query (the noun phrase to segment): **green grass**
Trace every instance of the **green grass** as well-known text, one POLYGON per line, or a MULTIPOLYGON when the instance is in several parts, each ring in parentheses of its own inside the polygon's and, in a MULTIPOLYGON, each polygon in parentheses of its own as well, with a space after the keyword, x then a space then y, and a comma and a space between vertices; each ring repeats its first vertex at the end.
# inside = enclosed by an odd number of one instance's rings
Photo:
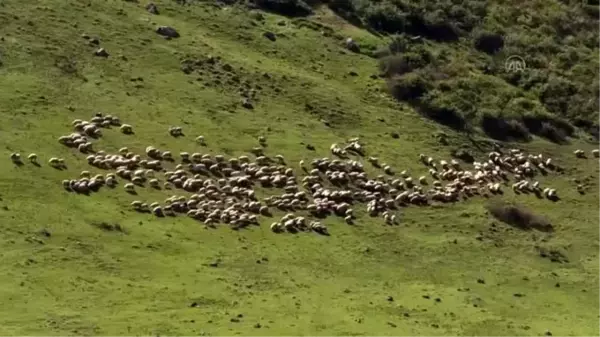
POLYGON ((78 1, 5 1, 0 4, 0 117, 0 141, 4 145, 0 176, 0 326, 1 335, 139 335, 143 334, 182 335, 542 335, 548 328, 555 335, 593 335, 598 333, 598 160, 574 160, 573 149, 591 150, 597 146, 578 140, 561 147, 536 138, 525 147, 529 151, 549 155, 566 168, 565 174, 540 178, 542 183, 557 188, 562 199, 557 203, 512 194, 509 187, 502 199, 521 203, 550 220, 557 230, 552 234, 518 231, 488 217, 482 198, 449 205, 405 208, 398 227, 383 226, 383 219, 364 216, 365 205, 356 207, 361 214, 355 227, 334 218, 324 220, 332 236, 275 234, 268 229, 271 219, 261 218, 262 226, 234 232, 224 225, 213 231, 186 217, 160 219, 130 211, 131 200, 162 201, 170 194, 141 188, 136 198, 125 193, 121 187, 85 196, 64 192, 60 183, 89 168, 84 156, 57 143, 58 136, 71 133, 70 121, 76 118, 88 119, 97 111, 118 116, 135 127, 135 136, 125 136, 116 129, 104 130, 104 135, 94 147, 112 152, 125 145, 140 154, 148 144, 175 152, 194 151, 240 155, 257 145, 256 136, 268 137, 267 155, 283 154, 289 163, 329 155, 329 144, 360 135, 369 155, 377 156, 397 169, 409 169, 415 177, 427 172, 418 161, 419 152, 448 159, 453 148, 468 147, 481 159, 485 155, 467 137, 422 118, 418 113, 387 96, 383 80, 369 78, 377 72, 377 60, 344 51, 337 36, 355 36, 381 46, 389 42, 348 25, 323 9, 313 19, 335 29, 331 37, 276 15, 265 14, 265 24, 255 23, 245 9, 198 3, 183 7, 172 1, 157 1, 161 14, 153 17, 143 9, 144 3, 93 0, 86 3, 78 1), (218 56, 253 86, 260 85, 254 110, 242 109, 236 86, 227 84, 226 72, 206 69, 187 75, 180 70, 180 61, 210 56, 218 56), (565 250, 570 262, 559 264, 538 256, 535 245, 565 250), (8 155, 12 152, 39 154, 43 166, 13 166, 8 155), (94 57, 81 33, 97 36, 111 56, 107 59, 94 57), (181 34, 180 39, 164 40, 153 32, 155 25, 173 25, 181 34), (592 177, 587 195, 579 196, 571 179, 592 177), (57 171, 45 164, 49 157, 64 157, 69 170, 57 171), (170 125, 182 125, 186 136, 176 139, 166 133, 170 125), (105 231, 93 225, 103 222, 120 225, 125 231, 105 231), (449 145, 441 146, 432 135, 441 130, 449 135, 449 145), (192 139, 204 134, 209 147, 197 147, 192 139), (279 35, 275 43, 261 36, 267 29, 279 35), (306 150, 305 144, 315 145, 316 152, 306 150), (50 238, 39 233, 43 228, 51 233, 50 238), (220 75, 222 85, 210 84, 220 75))

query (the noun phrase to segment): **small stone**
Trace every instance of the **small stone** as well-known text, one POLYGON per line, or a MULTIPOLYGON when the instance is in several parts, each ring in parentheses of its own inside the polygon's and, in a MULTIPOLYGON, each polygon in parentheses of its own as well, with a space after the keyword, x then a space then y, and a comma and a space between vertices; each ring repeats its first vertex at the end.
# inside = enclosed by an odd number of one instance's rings
POLYGON ((160 26, 156 28, 156 33, 162 36, 170 38, 176 38, 180 37, 180 35, 173 27, 167 26, 160 26))
POLYGON ((392 302, 394 301, 394 298, 392 296, 388 296, 387 299, 387 301, 392 302))
POLYGON ((560 283, 557 282, 555 285, 555 287, 559 288, 560 287, 560 283))
POLYGON ((268 31, 264 33, 263 32, 263 36, 271 41, 276 41, 276 35, 272 32, 268 31))
POLYGON ((358 76, 358 73, 354 71, 350 71, 348 74, 351 76, 358 76))
POLYGON ((399 137, 399 133, 397 132, 391 132, 391 137, 394 139, 398 139, 399 137))
POLYGON ((485 284, 485 281, 483 279, 479 278, 478 280, 477 278, 477 283, 481 284, 485 284))
POLYGON ((552 332, 550 330, 546 330, 545 333, 546 336, 552 336, 552 332))

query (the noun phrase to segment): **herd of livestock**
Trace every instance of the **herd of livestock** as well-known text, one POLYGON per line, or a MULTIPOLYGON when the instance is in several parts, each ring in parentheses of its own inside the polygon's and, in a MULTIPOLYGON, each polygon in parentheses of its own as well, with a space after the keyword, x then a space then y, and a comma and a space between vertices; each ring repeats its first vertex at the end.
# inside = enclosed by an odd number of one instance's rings
MULTIPOLYGON (((118 127, 123 134, 135 135, 132 125, 121 123, 118 117, 98 113, 89 121, 77 119, 72 122, 74 132, 57 139, 60 143, 87 155, 87 162, 98 174, 85 169, 77 178, 61 181, 65 190, 76 193, 89 194, 103 187, 114 189, 120 185, 128 193, 137 195, 144 188, 170 191, 170 196, 162 201, 135 200, 130 204, 133 210, 161 217, 184 214, 213 228, 218 223, 228 224, 235 229, 259 224, 259 216, 272 216, 272 209, 288 213, 270 226, 273 232, 313 231, 327 235, 327 228, 319 220, 333 214, 344 218, 345 222, 352 224, 356 218, 353 206, 365 203, 367 212, 372 217, 381 216, 386 224, 398 224, 398 210, 409 205, 427 205, 432 202, 447 203, 478 196, 503 193, 503 189, 512 178, 512 190, 516 193, 530 193, 552 200, 558 200, 558 192, 549 186, 542 186, 535 176, 558 169, 551 159, 540 154, 532 155, 517 149, 490 152, 485 161, 475 161, 470 169, 463 168, 457 160, 438 160, 421 153, 418 158, 428 170, 428 174, 414 178, 407 170, 398 172, 375 157, 366 157, 365 162, 381 174, 370 178, 361 159, 366 156, 364 146, 358 138, 350 139, 345 145, 332 144, 330 148, 333 158, 318 158, 308 162, 301 160, 296 168, 287 166, 285 158, 280 155, 269 157, 264 154, 265 137, 259 137, 257 146, 251 150, 252 156, 227 157, 197 152, 183 152, 176 154, 149 145, 143 153, 136 153, 124 147, 114 154, 96 148, 92 140, 102 138, 103 129, 118 127), (279 193, 266 196, 268 189, 275 189, 279 193)), ((49 165, 58 169, 66 168, 63 158, 52 157, 48 161, 49 165)), ((171 127, 168 134, 178 138, 183 135, 181 127, 171 127)), ((26 160, 38 165, 38 154, 30 153, 26 160)), ((22 164, 20 153, 12 153, 11 161, 22 164)), ((206 147, 205 137, 197 136, 197 146, 206 147)), ((587 158, 583 150, 575 150, 576 158, 587 158)), ((592 156, 598 158, 599 150, 592 150, 592 156)))

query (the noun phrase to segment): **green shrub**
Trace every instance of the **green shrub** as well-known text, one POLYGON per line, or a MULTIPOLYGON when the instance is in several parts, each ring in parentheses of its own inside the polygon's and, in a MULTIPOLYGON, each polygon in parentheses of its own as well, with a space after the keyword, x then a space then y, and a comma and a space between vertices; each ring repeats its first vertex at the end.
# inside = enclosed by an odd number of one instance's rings
POLYGON ((431 84, 421 73, 416 72, 412 73, 409 73, 402 76, 396 76, 387 81, 388 89, 392 96, 401 101, 407 101, 412 102, 416 101, 424 95, 427 91, 431 89, 431 84))
POLYGON ((312 8, 308 4, 302 0, 252 0, 255 5, 264 10, 276 13, 287 16, 293 17, 302 16, 306 16, 312 14, 313 12, 312 8))
POLYGON ((504 37, 500 34, 487 32, 478 32, 474 39, 474 47, 478 50, 488 54, 495 54, 499 52, 504 46, 504 37))
POLYGON ((541 216, 535 214, 530 210, 520 205, 515 205, 506 203, 504 202, 496 201, 487 205, 486 207, 490 214, 500 221, 524 230, 528 230, 535 229, 546 232, 553 232, 553 226, 548 220, 541 216))

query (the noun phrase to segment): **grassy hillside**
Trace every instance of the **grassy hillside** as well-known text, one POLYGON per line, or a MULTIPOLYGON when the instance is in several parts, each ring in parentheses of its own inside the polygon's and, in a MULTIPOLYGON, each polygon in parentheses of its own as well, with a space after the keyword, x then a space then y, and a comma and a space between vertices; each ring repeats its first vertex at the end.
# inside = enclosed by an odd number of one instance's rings
MULTIPOLYGON (((235 231, 221 223, 214 230, 184 215, 161 218, 131 211, 131 201, 162 202, 171 195, 191 195, 181 190, 156 190, 138 187, 136 197, 125 192, 122 181, 116 189, 104 188, 88 196, 65 191, 60 181, 78 177, 81 170, 104 174, 108 173, 87 164, 86 155, 58 143, 58 137, 71 133, 73 119, 89 120, 98 112, 110 114, 133 126, 135 135, 123 135, 118 128, 102 129, 102 137, 92 141, 95 149, 115 153, 124 146, 141 155, 149 145, 177 154, 181 151, 237 156, 248 155, 260 135, 267 138, 267 156, 283 155, 299 177, 306 175, 296 163, 331 156, 329 145, 359 136, 367 153, 392 166, 396 172, 408 170, 415 179, 428 173, 418 154, 449 160, 455 150, 469 151, 478 160, 485 160, 493 145, 476 125, 466 133, 422 117, 422 101, 397 102, 386 90, 397 77, 382 78, 375 52, 388 46, 392 40, 368 24, 350 24, 328 7, 312 4, 310 17, 292 18, 238 4, 164 0, 155 2, 160 14, 148 13, 145 2, 117 1, 1 1, 0 5, 0 140, 4 147, 0 169, 0 302, 0 334, 7 335, 160 335, 543 335, 594 335, 598 333, 598 220, 598 159, 588 155, 598 144, 587 140, 584 130, 576 129, 566 144, 558 145, 534 134, 527 143, 501 143, 506 148, 516 147, 551 158, 565 170, 537 177, 542 185, 558 189, 560 202, 514 193, 507 182, 504 195, 400 208, 398 226, 387 226, 381 217, 368 217, 365 204, 357 204, 355 226, 333 216, 322 220, 332 235, 273 233, 268 226, 286 212, 274 211, 274 218, 259 217, 261 225, 235 231), (494 219, 487 210, 491 201, 515 202, 550 221, 555 231, 523 230, 494 219), (181 37, 166 40, 155 32, 157 26, 173 26, 181 37), (47 164, 51 157, 64 158, 67 169, 58 171, 47 164), (349 36, 361 45, 361 53, 353 53, 343 46, 349 36), (174 138, 167 133, 170 126, 182 126, 185 136, 174 138), (39 155, 39 168, 26 161, 29 152, 39 155), (14 165, 9 157, 18 151, 26 164, 14 165), (584 149, 589 158, 575 159, 573 150, 584 149), (206 148, 193 141, 200 134, 206 138, 206 148), (96 49, 105 48, 109 57, 94 56, 96 49), (586 194, 578 193, 576 185, 585 184, 586 194), (275 42, 265 37, 265 32, 275 33, 275 42), (251 110, 242 106, 245 99, 254 106, 251 110)), ((462 91, 449 88, 456 96, 478 88, 477 96, 486 104, 509 85, 522 94, 525 82, 512 83, 474 69, 470 60, 493 58, 474 51, 461 32, 457 42, 435 41, 427 36, 421 48, 409 41, 407 48, 450 53, 458 76, 438 82, 423 97, 432 97, 447 80, 464 86, 462 91)), ((586 61, 555 73, 574 83, 581 92, 573 97, 593 98, 594 105, 584 110, 556 114, 545 102, 540 113, 573 122, 578 115, 585 121, 597 121, 597 36, 587 29, 588 16, 582 26, 571 26, 575 55, 586 61)), ((508 25, 510 0, 489 5, 490 28, 505 27, 507 34, 518 34, 508 25)), ((561 3, 532 2, 534 16, 546 20, 561 3)), ((372 176, 384 173, 355 156, 372 176)), ((524 96, 537 101, 541 88, 533 86, 524 96)), ((455 95, 433 97, 432 101, 454 104, 455 95)), ((259 196, 283 193, 280 189, 258 189, 259 196)), ((416 74, 427 80, 433 61, 416 74)), ((568 101, 568 109, 583 108, 577 101, 568 101)), ((538 47, 546 55, 559 55, 554 50, 538 47)), ((369 19, 361 10, 355 14, 359 21, 369 19)), ((560 15, 553 27, 563 27, 560 15)), ((531 37, 525 30, 517 35, 531 37)), ((560 68, 551 58, 546 62, 560 68)))

